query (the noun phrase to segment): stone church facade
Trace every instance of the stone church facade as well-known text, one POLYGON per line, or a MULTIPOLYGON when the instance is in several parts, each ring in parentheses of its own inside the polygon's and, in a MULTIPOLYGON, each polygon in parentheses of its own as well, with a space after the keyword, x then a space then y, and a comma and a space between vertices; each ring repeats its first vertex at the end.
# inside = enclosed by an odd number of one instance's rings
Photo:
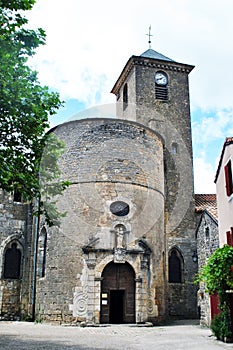
MULTIPOLYGON (((0 311, 2 318, 34 314, 37 319, 54 322, 69 322, 74 321, 92 323, 141 323, 150 321, 155 324, 170 318, 197 318, 196 288, 192 282, 198 266, 191 258, 196 251, 195 228, 195 209, 193 191, 192 147, 191 134, 188 77, 194 66, 176 62, 150 49, 140 56, 131 56, 111 91, 116 95, 116 118, 93 118, 69 121, 50 130, 65 142, 66 150, 59 160, 62 178, 69 181, 70 185, 57 202, 58 209, 66 214, 59 227, 47 228, 42 217, 39 224, 31 217, 29 205, 19 204, 25 212, 19 230, 10 227, 6 231, 6 212, 3 201, 1 215, 1 252, 0 311), (18 310, 15 304, 5 303, 14 283, 18 284, 18 310), (19 271, 15 276, 8 266, 13 260, 19 271)), ((16 211, 9 216, 8 221, 13 221, 16 211)), ((12 201, 11 206, 17 205, 12 201)))

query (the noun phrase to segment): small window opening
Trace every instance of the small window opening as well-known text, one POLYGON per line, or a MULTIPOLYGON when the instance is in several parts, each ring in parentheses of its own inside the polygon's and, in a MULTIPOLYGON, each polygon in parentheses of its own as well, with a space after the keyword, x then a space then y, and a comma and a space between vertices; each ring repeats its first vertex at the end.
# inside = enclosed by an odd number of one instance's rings
POLYGON ((176 143, 172 143, 172 154, 177 154, 178 152, 178 144, 176 143))
POLYGON ((117 202, 113 202, 110 206, 110 209, 111 213, 117 216, 121 216, 120 217, 128 215, 130 209, 128 204, 122 201, 115 201, 117 202))
POLYGON ((13 201, 16 202, 21 203, 22 201, 22 194, 18 191, 15 190, 13 196, 13 201))
POLYGON ((205 229, 205 235, 207 239, 209 238, 210 234, 210 230, 208 226, 206 226, 205 229))
POLYGON ((123 91, 123 109, 125 109, 127 107, 128 103, 128 89, 127 82, 124 86, 123 91))

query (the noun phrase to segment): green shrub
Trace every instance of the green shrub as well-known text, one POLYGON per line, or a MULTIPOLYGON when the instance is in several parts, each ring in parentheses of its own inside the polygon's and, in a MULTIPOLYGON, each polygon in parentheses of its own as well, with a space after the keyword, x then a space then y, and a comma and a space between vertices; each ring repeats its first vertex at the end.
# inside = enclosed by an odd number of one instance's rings
POLYGON ((212 319, 211 327, 210 327, 213 333, 216 337, 218 340, 222 340, 222 341, 231 339, 232 338, 231 323, 230 313, 228 308, 227 307, 219 314, 214 316, 213 321, 212 319))
POLYGON ((231 323, 230 309, 231 305, 229 293, 227 292, 229 289, 233 289, 233 273, 232 269, 233 265, 233 247, 225 244, 222 248, 218 248, 209 258, 206 264, 201 269, 196 279, 196 283, 204 283, 206 287, 206 292, 212 294, 217 293, 219 300, 219 308, 222 312, 220 314, 215 316, 212 322, 211 327, 213 334, 220 340, 225 341, 232 340, 233 336, 232 334, 231 323))

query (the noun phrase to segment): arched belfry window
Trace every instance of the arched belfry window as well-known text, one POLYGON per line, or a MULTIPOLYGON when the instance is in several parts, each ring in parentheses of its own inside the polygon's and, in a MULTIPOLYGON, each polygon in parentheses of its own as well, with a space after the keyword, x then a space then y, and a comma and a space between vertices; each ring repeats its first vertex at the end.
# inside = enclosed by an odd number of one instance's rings
POLYGON ((169 272, 169 283, 182 283, 183 281, 183 258, 181 254, 177 248, 172 248, 169 253, 169 260, 168 264, 169 272))
POLYGON ((128 86, 126 82, 123 88, 123 109, 125 109, 127 107, 128 103, 128 86))
POLYGON ((38 266, 37 268, 38 274, 40 277, 44 277, 45 275, 46 263, 46 259, 47 241, 47 231, 45 227, 43 227, 40 232, 38 243, 38 266))
POLYGON ((155 98, 159 100, 167 101, 168 99, 168 78, 167 74, 163 71, 157 71, 155 74, 155 98))
POLYGON ((22 255, 21 251, 18 247, 18 243, 16 242, 11 242, 5 251, 4 260, 4 267, 3 278, 8 279, 20 279, 21 275, 21 261, 22 255))

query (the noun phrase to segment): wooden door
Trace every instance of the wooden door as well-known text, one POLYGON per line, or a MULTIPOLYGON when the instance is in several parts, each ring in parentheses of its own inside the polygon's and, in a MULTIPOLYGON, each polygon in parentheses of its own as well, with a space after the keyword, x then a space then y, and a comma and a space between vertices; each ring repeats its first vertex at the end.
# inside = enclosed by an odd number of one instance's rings
POLYGON ((219 308, 219 299, 217 293, 216 293, 212 295, 210 295, 210 306, 211 316, 211 320, 212 320, 214 316, 218 315, 221 311, 219 308))
POLYGON ((102 274, 101 303, 101 323, 135 323, 135 274, 133 268, 127 263, 122 264, 110 262, 105 268, 102 274))

